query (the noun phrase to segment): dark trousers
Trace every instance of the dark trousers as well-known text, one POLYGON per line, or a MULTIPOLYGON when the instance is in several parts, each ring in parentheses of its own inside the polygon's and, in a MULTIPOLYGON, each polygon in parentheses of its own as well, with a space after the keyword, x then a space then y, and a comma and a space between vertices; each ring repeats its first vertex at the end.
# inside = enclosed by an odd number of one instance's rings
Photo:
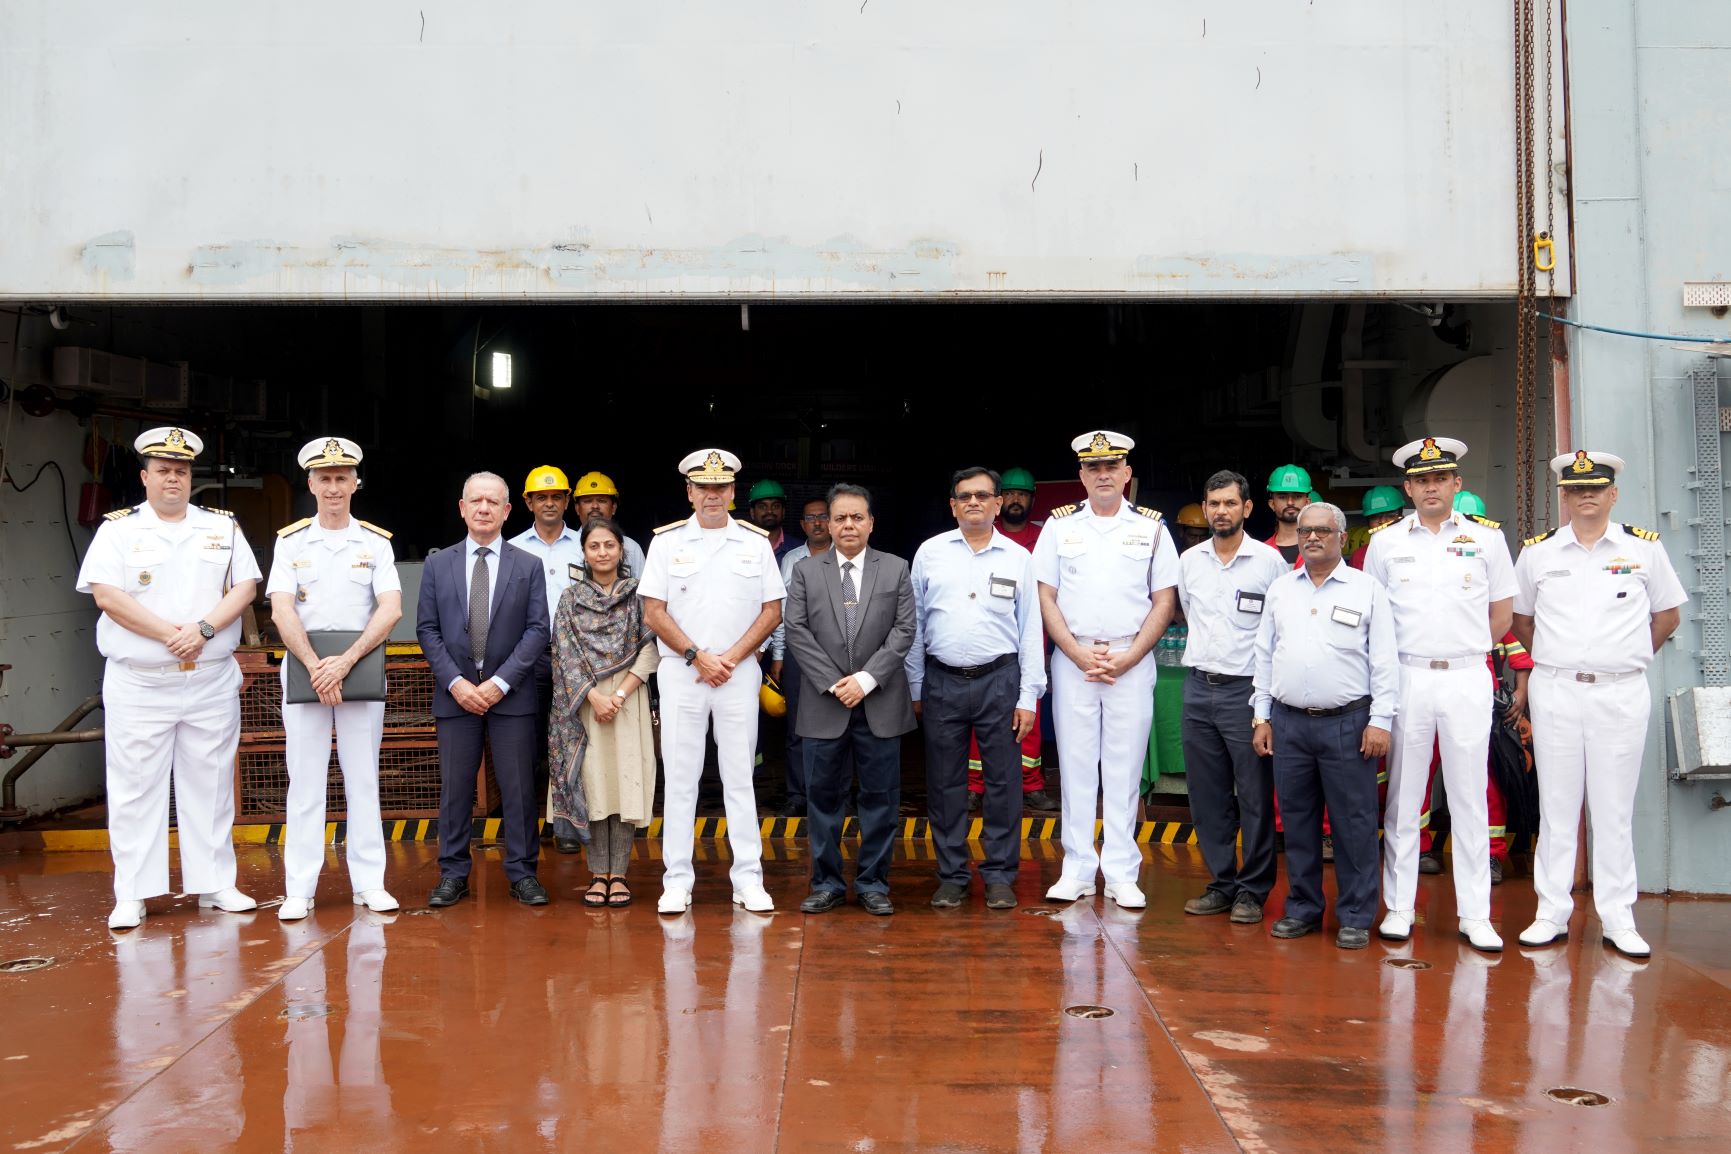
POLYGON ((805 741, 796 731, 801 683, 799 668, 794 651, 789 647, 785 654, 780 684, 787 701, 785 752, 786 760, 784 779, 786 802, 796 804, 806 803, 808 796, 807 782, 809 770, 805 741))
POLYGON ((860 832, 860 842, 854 886, 856 893, 888 891, 887 875, 899 819, 900 737, 884 738, 872 733, 861 706, 854 708, 844 735, 835 739, 804 738, 804 748, 808 769, 808 842, 812 861, 811 890, 845 891, 840 842, 850 781, 850 752, 859 782, 857 806, 860 832))
POLYGON ((1208 888, 1234 900, 1242 892, 1263 903, 1272 887, 1277 873, 1274 833, 1273 772, 1270 760, 1257 756, 1252 749, 1251 677, 1215 677, 1213 682, 1199 671, 1192 669, 1184 687, 1182 741, 1192 816, 1203 858, 1213 878, 1208 888), (1239 863, 1241 831, 1243 861, 1239 863))
POLYGON ((493 771, 501 792, 503 812, 501 827, 506 849, 504 867, 509 882, 535 876, 539 849, 536 799, 532 796, 534 775, 534 746, 537 722, 535 716, 491 714, 436 718, 436 730, 441 774, 440 831, 440 876, 467 879, 472 865, 470 846, 477 775, 484 746, 490 747, 493 771))
POLYGON ((1380 872, 1377 830, 1376 759, 1362 757, 1359 750, 1369 713, 1368 705, 1339 716, 1314 717, 1277 703, 1273 706, 1274 776, 1284 820, 1289 887, 1283 916, 1321 923, 1326 908, 1322 885, 1321 824, 1325 804, 1331 819, 1337 889, 1337 916, 1342 927, 1370 929, 1378 909, 1380 872))
POLYGON ((1013 717, 1020 686, 1019 665, 1014 661, 976 678, 957 677, 930 661, 926 665, 922 706, 927 758, 928 815, 940 880, 966 886, 971 879, 968 848, 967 769, 970 733, 978 735, 985 791, 981 809, 984 858, 979 871, 986 884, 1013 884, 1019 868, 1020 821, 1022 808, 1020 754, 1013 732, 1013 717))

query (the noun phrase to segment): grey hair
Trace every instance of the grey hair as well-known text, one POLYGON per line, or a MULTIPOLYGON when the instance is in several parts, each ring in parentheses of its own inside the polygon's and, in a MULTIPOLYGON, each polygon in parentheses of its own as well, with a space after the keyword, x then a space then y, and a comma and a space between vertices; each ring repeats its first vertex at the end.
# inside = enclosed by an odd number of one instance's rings
POLYGON ((470 474, 465 480, 462 489, 462 497, 466 499, 472 485, 477 482, 484 482, 495 483, 500 486, 505 495, 504 499, 508 503, 510 495, 510 488, 507 482, 501 476, 489 471, 481 471, 470 474))
POLYGON ((1313 502, 1307 506, 1305 511, 1316 509, 1326 510, 1330 514, 1338 532, 1344 534, 1348 532, 1347 519, 1343 510, 1337 505, 1327 502, 1313 502))
POLYGON ((832 506, 835 499, 841 496, 853 496, 863 499, 867 506, 867 515, 872 515, 873 511, 871 494, 866 487, 854 483, 841 482, 832 486, 828 493, 826 503, 832 506))

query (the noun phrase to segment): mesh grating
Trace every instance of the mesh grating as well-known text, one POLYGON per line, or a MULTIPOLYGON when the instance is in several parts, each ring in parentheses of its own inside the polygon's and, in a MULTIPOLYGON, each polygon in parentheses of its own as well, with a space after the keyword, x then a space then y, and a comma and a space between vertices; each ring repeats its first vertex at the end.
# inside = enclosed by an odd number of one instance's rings
MULTIPOLYGON (((426 660, 416 657, 386 660, 387 691, 385 725, 387 738, 434 734, 434 721, 432 710, 433 676, 426 660)), ((283 738, 282 691, 278 665, 267 653, 249 652, 241 655, 244 678, 240 693, 242 743, 281 742, 283 738)))
MULTIPOLYGON (((379 770, 381 816, 387 819, 437 817, 441 791, 438 753, 433 739, 414 741, 389 741, 380 749, 379 770)), ((242 747, 237 758, 237 821, 254 822, 281 819, 284 813, 288 779, 284 748, 278 745, 242 747)), ((340 766, 333 748, 328 765, 326 787, 327 821, 345 820, 345 803, 340 766)), ((485 816, 499 808, 498 788, 488 768, 483 792, 478 797, 474 816, 485 816)))
POLYGON ((1731 685, 1731 664, 1727 651, 1727 612, 1722 459, 1718 375, 1713 360, 1706 360, 1689 370, 1695 406, 1695 474, 1697 505, 1697 553, 1698 587, 1695 593, 1701 632, 1701 668, 1704 686, 1731 685))

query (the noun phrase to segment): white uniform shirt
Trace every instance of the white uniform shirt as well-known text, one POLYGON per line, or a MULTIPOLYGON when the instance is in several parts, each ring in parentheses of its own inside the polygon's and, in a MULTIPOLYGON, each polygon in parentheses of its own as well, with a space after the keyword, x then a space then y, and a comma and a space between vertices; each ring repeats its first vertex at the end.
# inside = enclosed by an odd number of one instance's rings
MULTIPOLYGON (((258 563, 233 517, 190 505, 182 522, 163 522, 147 502, 126 515, 100 524, 78 574, 76 590, 87 594, 96 583, 116 587, 168 622, 179 624, 202 620, 236 583, 261 577, 258 563)), ((98 651, 111 660, 144 667, 158 667, 179 662, 161 641, 131 632, 103 613, 97 625, 98 651)), ((230 656, 241 640, 241 625, 238 618, 207 640, 198 661, 210 661, 230 656)))
POLYGON ((1254 674, 1256 636, 1266 605, 1266 592, 1271 584, 1292 569, 1276 549, 1245 535, 1230 563, 1221 563, 1211 539, 1187 549, 1180 558, 1179 598, 1189 627, 1182 664, 1221 675, 1250 676, 1254 674))
POLYGON ((1514 596, 1516 589, 1512 564, 1503 533, 1456 513, 1443 522, 1439 532, 1431 533, 1413 512, 1371 535, 1363 569, 1385 589, 1392 607, 1399 653, 1426 658, 1453 658, 1486 654, 1499 639, 1490 636, 1489 603, 1514 596))
MULTIPOLYGON (((641 596, 665 601, 669 614, 699 650, 717 654, 737 643, 768 602, 785 599, 785 590, 771 546, 765 536, 730 517, 722 529, 704 530, 695 516, 657 533, 650 545, 638 591, 641 596)), ((659 638, 658 647, 664 657, 684 657, 659 638)))
POLYGON ((1683 605, 1688 598, 1661 543, 1636 536, 1624 525, 1612 522, 1590 550, 1582 546, 1568 524, 1524 546, 1515 569, 1517 584, 1514 612, 1535 618, 1531 656, 1535 664, 1576 672, 1615 673, 1644 670, 1652 663, 1651 615, 1683 605))
POLYGON ((1057 605, 1073 635, 1085 646, 1096 640, 1114 640, 1137 635, 1151 608, 1154 592, 1178 585, 1180 570, 1177 552, 1162 521, 1146 516, 1124 501, 1115 515, 1101 518, 1086 502, 1075 513, 1048 518, 1033 552, 1035 580, 1057 590, 1057 605))
POLYGON ((1396 712, 1399 678, 1393 619, 1385 590, 1366 574, 1350 567, 1344 558, 1319 587, 1303 567, 1285 574, 1270 585, 1256 643, 1253 710, 1256 720, 1269 720, 1272 700, 1300 708, 1334 708, 1370 695, 1370 724, 1389 730, 1396 712))
POLYGON ((266 588, 267 595, 292 594, 301 624, 308 631, 362 631, 376 609, 378 594, 402 591, 389 538, 351 516, 345 529, 326 529, 315 519, 278 538, 266 588))
POLYGON ((927 654, 944 665, 960 668, 982 665, 1011 652, 1018 655, 1020 675, 1017 708, 1032 711, 1047 688, 1043 629, 1031 553, 995 529, 986 547, 975 553, 958 528, 923 542, 913 559, 910 576, 915 603, 915 638, 905 662, 912 700, 921 702, 927 654))
POLYGON ((510 539, 509 543, 535 556, 543 571, 548 605, 548 620, 551 625, 563 592, 574 582, 572 566, 582 567, 583 558, 578 533, 568 525, 564 526, 560 536, 550 545, 540 537, 535 526, 531 525, 527 530, 510 539))

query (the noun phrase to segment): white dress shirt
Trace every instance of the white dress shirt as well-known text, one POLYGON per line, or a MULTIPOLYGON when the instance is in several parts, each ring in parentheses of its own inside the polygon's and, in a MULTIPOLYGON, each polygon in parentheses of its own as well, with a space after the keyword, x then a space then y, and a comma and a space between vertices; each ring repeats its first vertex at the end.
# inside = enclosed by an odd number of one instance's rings
POLYGON ((561 595, 575 580, 574 566, 578 571, 584 566, 578 532, 568 525, 563 526, 560 536, 550 544, 541 537, 535 526, 531 525, 528 529, 511 539, 511 544, 536 556, 544 573, 549 622, 553 621, 561 595))
MULTIPOLYGON (((835 545, 830 548, 835 551, 837 567, 837 582, 842 581, 843 567, 851 563, 853 567, 851 573, 856 596, 860 594, 864 567, 869 549, 864 546, 854 558, 849 558, 843 555, 835 545)), ((864 694, 869 695, 878 686, 875 677, 863 670, 853 672, 854 678, 864 694)), ((856 623, 863 614, 863 603, 857 607, 856 623)), ((788 554, 789 558, 800 549, 796 549, 788 554)))
MULTIPOLYGON (((500 553, 505 542, 501 536, 485 546, 491 551, 485 558, 477 558, 477 550, 483 546, 471 537, 465 539, 464 585, 462 591, 465 614, 469 609, 469 598, 474 576, 474 567, 478 560, 486 563, 489 582, 489 598, 488 617, 490 622, 499 597, 499 575, 500 553)), ((498 687, 502 693, 510 693, 511 687, 509 683, 495 675, 487 679, 498 687)), ((447 687, 448 691, 463 678, 459 677, 453 679, 447 687)))
POLYGON ((1035 580, 1057 590, 1057 606, 1075 638, 1086 647, 1092 640, 1113 640, 1136 636, 1151 610, 1154 593, 1178 585, 1180 570, 1177 553, 1163 521, 1145 515, 1125 501, 1112 516, 1099 516, 1088 502, 1072 513, 1047 519, 1034 550, 1035 580))
POLYGON ((1385 590, 1367 575, 1350 567, 1343 558, 1319 587, 1304 567, 1288 573, 1271 583, 1256 640, 1253 710, 1256 721, 1269 720, 1273 700, 1298 708, 1334 708, 1370 695, 1370 725, 1390 730, 1397 706, 1399 673, 1392 615, 1385 590))
POLYGON ((1591 549, 1583 547, 1568 524, 1524 546, 1515 568, 1517 585, 1513 612, 1534 618, 1534 637, 1530 655, 1534 663, 1568 671, 1606 674, 1645 670, 1652 662, 1651 615, 1683 605, 1688 599, 1664 548, 1657 540, 1645 540, 1613 521, 1591 549))
POLYGON ((378 595, 402 590, 389 539, 351 516, 346 527, 328 530, 316 520, 277 539, 266 589, 267 596, 279 593, 294 595, 294 611, 306 631, 362 631, 376 609, 378 595))
POLYGON ((1451 514, 1434 533, 1413 513, 1371 535, 1363 569, 1386 590, 1393 612, 1398 652, 1421 658, 1451 658, 1484 655, 1499 640, 1490 635, 1489 603, 1514 597, 1516 587, 1507 544, 1501 532, 1458 513, 1451 514))
POLYGON ((1264 614, 1268 587, 1291 569, 1276 549, 1245 535, 1230 561, 1222 563, 1211 538, 1188 549, 1180 557, 1179 599, 1189 628, 1182 664, 1219 675, 1253 676, 1257 630, 1264 614))
MULTIPOLYGON (((768 538, 730 517, 722 529, 704 530, 695 515, 658 531, 650 545, 638 591, 641 596, 665 601, 670 616, 698 650, 721 653, 741 639, 767 603, 785 599, 785 588, 768 538)), ((659 638, 657 643, 663 657, 684 657, 659 638)))
POLYGON ((916 553, 910 575, 916 607, 916 635, 905 663, 913 702, 921 700, 926 655, 945 665, 961 668, 983 665, 1008 653, 1018 654, 1021 669, 1017 708, 1032 711, 1046 688, 1042 623, 1031 553, 995 530, 986 546, 976 553, 958 528, 925 541, 916 553))

